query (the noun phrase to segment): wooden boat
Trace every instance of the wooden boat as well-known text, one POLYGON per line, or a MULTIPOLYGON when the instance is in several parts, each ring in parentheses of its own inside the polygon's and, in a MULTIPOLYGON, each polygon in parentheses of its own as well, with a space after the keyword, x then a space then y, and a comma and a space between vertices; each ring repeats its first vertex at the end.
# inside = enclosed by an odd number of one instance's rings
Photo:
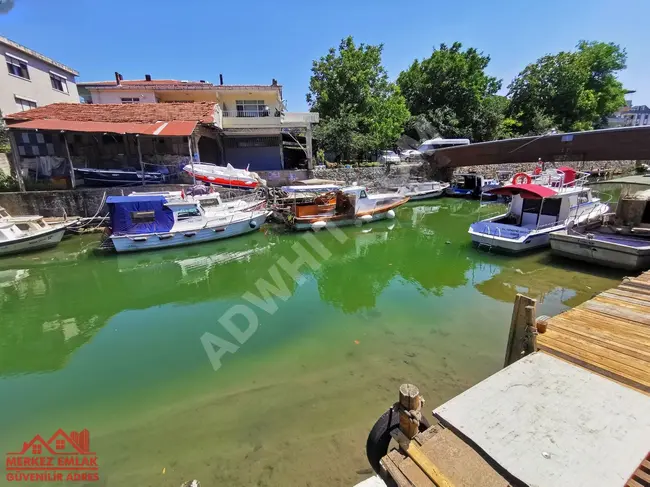
POLYGON ((597 223, 588 225, 570 225, 566 229, 554 232, 550 236, 550 243, 553 254, 610 267, 635 271, 650 269, 650 190, 645 190, 630 196, 622 197, 617 206, 615 214, 605 214, 597 223))
POLYGON ((213 215, 206 212, 199 202, 169 201, 163 196, 155 195, 143 196, 112 196, 107 198, 111 219, 111 234, 109 238, 117 252, 130 252, 188 245, 241 235, 258 229, 265 221, 269 213, 265 210, 221 212, 213 215))
POLYGON ((0 220, 0 256, 22 253, 56 246, 62 239, 66 229, 67 225, 63 224, 51 225, 44 221, 43 216, 25 216, 23 217, 2 217, 0 220))
POLYGON ((383 219, 395 219, 395 213, 394 209, 407 202, 409 198, 395 193, 379 194, 368 194, 366 187, 356 186, 339 189, 334 193, 326 193, 312 203, 296 204, 290 211, 285 221, 292 228, 296 230, 317 230, 332 226, 342 226, 367 223, 383 219))

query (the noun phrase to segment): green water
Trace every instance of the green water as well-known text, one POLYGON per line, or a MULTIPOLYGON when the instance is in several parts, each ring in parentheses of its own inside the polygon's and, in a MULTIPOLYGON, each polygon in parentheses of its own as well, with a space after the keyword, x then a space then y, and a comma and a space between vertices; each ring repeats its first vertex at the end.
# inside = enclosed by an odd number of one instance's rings
MULTIPOLYGON (((16 451, 37 433, 47 437, 57 430, 89 430, 91 449, 98 453, 102 485, 177 486, 184 480, 198 478, 204 486, 350 486, 368 476, 364 447, 366 435, 377 417, 396 399, 398 385, 409 380, 421 388, 429 410, 501 368, 514 296, 521 291, 539 300, 538 313, 551 315, 589 299, 593 294, 616 284, 621 275, 554 259, 546 252, 515 258, 479 252, 471 247, 466 228, 476 218, 477 202, 445 199, 400 207, 396 220, 343 229, 343 243, 327 232, 312 234, 329 256, 323 259, 299 234, 288 234, 271 227, 244 237, 199 246, 135 255, 98 257, 90 251, 98 237, 70 238, 51 251, 0 261, 0 452, 16 451), (300 283, 279 272, 289 291, 272 315, 241 299, 246 291, 257 294, 256 281, 269 278, 280 257, 295 262, 298 242, 317 259, 318 269, 302 266, 300 283), (261 325, 235 353, 225 353, 220 370, 215 372, 200 340, 206 332, 237 343, 217 320, 234 305, 245 304, 255 311, 261 325)), ((245 321, 234 319, 243 330, 245 321)))

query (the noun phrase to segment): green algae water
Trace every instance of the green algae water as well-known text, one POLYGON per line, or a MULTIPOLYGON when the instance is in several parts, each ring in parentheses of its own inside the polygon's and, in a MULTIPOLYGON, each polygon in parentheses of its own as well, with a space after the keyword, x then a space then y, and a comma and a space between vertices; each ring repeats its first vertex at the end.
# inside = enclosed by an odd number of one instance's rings
MULTIPOLYGON (((497 256, 473 249, 466 229, 477 218, 478 202, 444 199, 426 203, 411 203, 398 209, 396 220, 342 229, 344 239, 323 231, 315 235, 322 253, 304 242, 304 236, 270 226, 248 236, 192 247, 130 255, 96 256, 91 250, 98 236, 68 239, 51 251, 0 260, 0 453, 17 451, 38 433, 47 439, 57 430, 90 432, 90 446, 99 458, 100 485, 179 486, 183 481, 197 479, 205 486, 351 486, 369 476, 364 450, 367 433, 381 413, 396 400, 399 384, 410 381, 421 387, 428 411, 501 368, 514 298, 518 291, 538 299, 538 314, 553 315, 617 284, 622 274, 552 258, 548 251, 522 257, 497 256), (236 305, 253 308, 260 324, 241 346, 218 320, 236 305), (261 277, 272 284, 274 268, 287 286, 272 315, 242 298, 247 291, 259 296, 256 284, 261 277), (304 265, 297 283, 276 263, 282 258, 294 263, 299 242, 319 261, 315 269, 304 265), (232 344, 216 372, 200 339, 206 332, 232 344)), ((232 318, 243 331, 247 321, 232 318)))

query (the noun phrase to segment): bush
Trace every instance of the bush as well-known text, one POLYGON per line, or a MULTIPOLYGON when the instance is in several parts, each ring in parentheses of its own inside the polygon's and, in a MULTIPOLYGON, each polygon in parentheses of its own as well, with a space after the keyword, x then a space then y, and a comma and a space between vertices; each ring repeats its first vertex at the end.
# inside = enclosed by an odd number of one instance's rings
POLYGON ((6 175, 0 172, 0 192, 7 192, 18 191, 19 189, 18 183, 15 178, 9 175, 6 175))

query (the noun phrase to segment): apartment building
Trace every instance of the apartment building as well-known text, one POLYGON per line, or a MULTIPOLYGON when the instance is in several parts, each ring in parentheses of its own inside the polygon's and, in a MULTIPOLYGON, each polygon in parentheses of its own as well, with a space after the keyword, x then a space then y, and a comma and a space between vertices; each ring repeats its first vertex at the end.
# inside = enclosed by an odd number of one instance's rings
POLYGON ((0 110, 6 115, 58 102, 79 103, 79 97, 75 78, 79 75, 77 71, 67 66, 30 49, 4 37, 0 36, 0 54, 5 60, 6 68, 0 71, 0 110))
POLYGON ((213 102, 215 106, 214 124, 220 131, 221 153, 208 155, 208 151, 202 151, 202 158, 210 157, 210 161, 225 165, 229 163, 235 167, 256 170, 279 170, 286 169, 282 138, 293 137, 291 133, 305 134, 304 159, 308 167, 312 166, 312 126, 319 121, 318 113, 308 112, 286 112, 282 96, 282 87, 275 79, 268 85, 225 85, 221 75, 219 84, 213 84, 203 80, 197 81, 154 79, 149 75, 140 80, 125 80, 117 71, 112 81, 84 82, 78 84, 81 97, 84 103, 101 104, 130 104, 196 102, 213 102))

